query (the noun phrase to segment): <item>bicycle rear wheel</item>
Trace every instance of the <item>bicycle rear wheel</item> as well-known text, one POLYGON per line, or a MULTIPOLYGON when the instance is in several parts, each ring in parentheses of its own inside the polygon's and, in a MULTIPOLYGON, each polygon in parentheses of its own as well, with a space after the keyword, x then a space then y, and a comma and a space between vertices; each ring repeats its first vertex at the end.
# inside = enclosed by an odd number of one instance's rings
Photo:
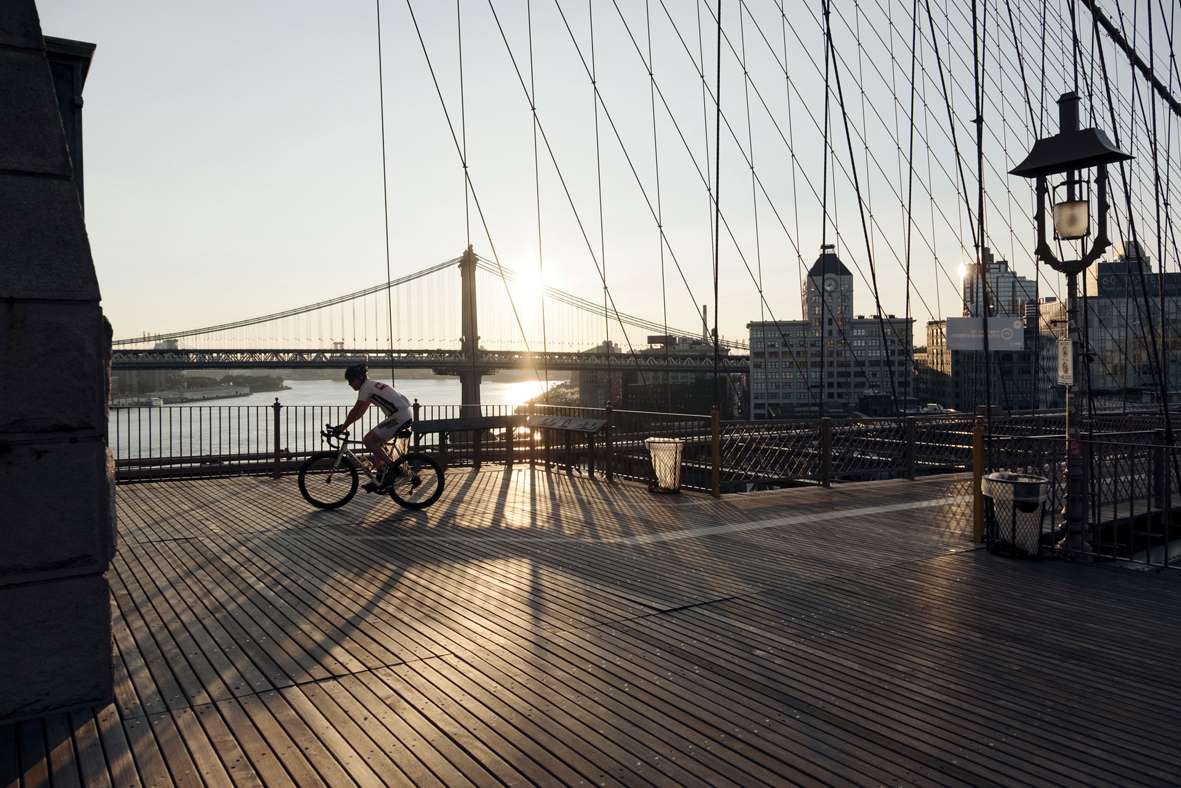
POLYGON ((444 472, 437 460, 425 454, 412 453, 403 456, 396 460, 393 467, 394 479, 389 489, 391 497, 403 507, 411 509, 420 509, 430 505, 438 499, 444 488, 444 472))
POLYGON ((311 456, 298 472, 298 486, 303 497, 314 506, 325 509, 333 509, 343 505, 353 498, 357 491, 359 482, 358 468, 349 457, 338 457, 338 452, 320 452, 311 456))

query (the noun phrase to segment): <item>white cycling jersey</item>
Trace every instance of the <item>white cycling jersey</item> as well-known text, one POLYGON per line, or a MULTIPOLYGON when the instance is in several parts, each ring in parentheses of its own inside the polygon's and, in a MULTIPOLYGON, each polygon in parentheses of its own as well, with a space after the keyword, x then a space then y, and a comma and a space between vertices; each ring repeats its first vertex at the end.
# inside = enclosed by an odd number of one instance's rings
POLYGON ((365 402, 376 404, 382 411, 387 418, 397 413, 409 416, 410 403, 407 398, 392 387, 375 380, 365 380, 359 389, 358 403, 365 402))

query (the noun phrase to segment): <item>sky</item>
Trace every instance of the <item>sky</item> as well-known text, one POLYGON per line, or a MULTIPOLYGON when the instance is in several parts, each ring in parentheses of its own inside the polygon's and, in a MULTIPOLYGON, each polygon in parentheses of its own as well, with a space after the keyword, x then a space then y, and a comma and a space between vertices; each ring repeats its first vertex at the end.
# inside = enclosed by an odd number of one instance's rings
MULTIPOLYGON (((714 304, 713 194, 719 194, 724 229, 717 249, 720 334, 741 340, 748 320, 800 317, 800 280, 826 239, 857 276, 855 313, 905 313, 910 263, 912 312, 919 322, 958 313, 959 266, 974 259, 972 224, 959 183, 975 197, 974 155, 957 171, 954 144, 973 154, 969 3, 947 0, 935 34, 917 56, 915 176, 909 176, 909 1, 835 5, 833 26, 849 130, 837 108, 833 81, 828 154, 824 142, 824 53, 817 3, 723 2, 721 167, 715 159, 716 104, 716 25, 706 4, 687 2, 482 2, 381 2, 382 87, 379 92, 377 5, 373 2, 149 2, 145 0, 40 0, 43 33, 98 44, 85 89, 86 219, 105 310, 119 338, 198 327, 281 311, 371 286, 386 279, 381 98, 384 108, 391 277, 396 278, 458 256, 467 245, 534 280, 589 298, 600 298, 604 278, 620 311, 682 327, 699 326, 698 304, 714 304), (950 136, 940 78, 949 78, 958 137, 950 136), (904 208, 909 203, 916 218, 908 236, 904 208), (933 48, 937 43, 948 74, 941 75, 933 48), (463 151, 472 188, 465 198, 463 151)), ((985 147, 990 244, 1022 274, 1034 277, 1028 184, 1005 175, 1034 141, 1007 28, 996 26, 985 147)), ((1019 10, 1014 36, 1041 37, 1035 21, 1019 10)), ((1052 118, 1056 77, 1034 102, 1052 118)), ((1061 53, 1050 52, 1048 69, 1064 69, 1061 53)))

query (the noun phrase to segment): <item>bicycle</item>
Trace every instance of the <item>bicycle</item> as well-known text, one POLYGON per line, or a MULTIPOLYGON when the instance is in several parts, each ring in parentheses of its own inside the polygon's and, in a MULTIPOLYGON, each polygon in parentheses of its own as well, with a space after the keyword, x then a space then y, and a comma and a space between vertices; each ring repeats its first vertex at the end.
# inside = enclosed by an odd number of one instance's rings
MULTIPOLYGON (((325 426, 320 435, 331 450, 314 453, 299 470, 298 485, 303 497, 316 508, 333 509, 342 506, 353 498, 358 491, 360 472, 364 472, 370 481, 362 488, 367 492, 388 492, 399 505, 409 509, 422 509, 434 503, 440 496, 444 488, 444 472, 438 461, 426 454, 415 452, 402 452, 399 440, 394 440, 393 481, 385 487, 379 487, 371 465, 351 451, 348 445, 362 445, 360 441, 348 441, 348 431, 340 432, 325 426)), ((397 432, 397 438, 408 438, 411 429, 407 426, 397 432)))

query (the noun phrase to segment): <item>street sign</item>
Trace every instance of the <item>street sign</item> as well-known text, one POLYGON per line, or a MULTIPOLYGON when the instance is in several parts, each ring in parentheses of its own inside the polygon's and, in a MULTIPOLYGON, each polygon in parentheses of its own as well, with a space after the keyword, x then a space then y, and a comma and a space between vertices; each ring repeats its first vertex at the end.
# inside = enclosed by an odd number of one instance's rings
POLYGON ((1058 385, 1074 386, 1074 367, 1073 344, 1071 340, 1058 340, 1057 344, 1058 348, 1057 355, 1058 385))
MULTIPOLYGON (((954 318, 948 317, 946 321, 947 346, 948 350, 984 350, 984 318, 968 317, 954 318)), ((989 351, 1008 351, 1024 349, 1024 319, 1008 316, 988 319, 989 351)))

